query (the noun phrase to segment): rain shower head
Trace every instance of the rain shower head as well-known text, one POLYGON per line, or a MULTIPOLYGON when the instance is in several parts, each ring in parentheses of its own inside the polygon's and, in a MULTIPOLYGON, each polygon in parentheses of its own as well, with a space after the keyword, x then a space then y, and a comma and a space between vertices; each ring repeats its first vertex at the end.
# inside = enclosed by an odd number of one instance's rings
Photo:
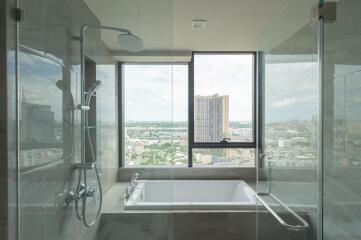
POLYGON ((139 52, 143 50, 144 46, 143 40, 137 36, 132 34, 128 29, 119 28, 115 27, 99 25, 95 25, 85 24, 81 26, 81 33, 80 37, 74 37, 74 39, 78 40, 78 39, 82 42, 82 46, 85 40, 84 36, 85 32, 88 28, 107 30, 110 30, 120 32, 120 33, 117 38, 119 45, 125 50, 131 52, 139 52))
POLYGON ((118 42, 121 47, 125 50, 129 51, 130 52, 139 52, 143 50, 144 46, 144 44, 141 38, 138 37, 129 32, 127 33, 122 33, 118 35, 118 42))
POLYGON ((56 85, 59 89, 63 91, 67 89, 67 88, 63 80, 58 80, 56 83, 56 85))

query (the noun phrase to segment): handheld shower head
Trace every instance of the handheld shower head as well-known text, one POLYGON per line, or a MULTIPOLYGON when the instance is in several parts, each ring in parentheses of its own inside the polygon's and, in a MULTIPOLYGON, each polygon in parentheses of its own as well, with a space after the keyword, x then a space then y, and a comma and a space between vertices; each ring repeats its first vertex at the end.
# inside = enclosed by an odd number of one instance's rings
POLYGON ((89 88, 87 92, 86 104, 89 105, 92 95, 102 86, 102 82, 100 80, 96 80, 89 88))
POLYGON ((94 93, 95 92, 102 86, 102 82, 100 80, 96 80, 89 88, 88 92, 94 93))

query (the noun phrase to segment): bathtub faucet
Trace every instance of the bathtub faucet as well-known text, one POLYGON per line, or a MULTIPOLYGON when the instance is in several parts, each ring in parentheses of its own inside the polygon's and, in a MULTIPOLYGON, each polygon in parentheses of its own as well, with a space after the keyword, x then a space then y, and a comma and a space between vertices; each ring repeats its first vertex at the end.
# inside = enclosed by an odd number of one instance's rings
POLYGON ((137 182, 139 175, 138 173, 134 173, 132 177, 129 185, 127 189, 126 195, 126 199, 130 199, 129 198, 135 189, 137 184, 137 182))
POLYGON ((135 187, 136 185, 136 181, 138 180, 139 176, 139 174, 138 173, 134 173, 134 174, 131 179, 131 183, 130 181, 131 186, 135 187))

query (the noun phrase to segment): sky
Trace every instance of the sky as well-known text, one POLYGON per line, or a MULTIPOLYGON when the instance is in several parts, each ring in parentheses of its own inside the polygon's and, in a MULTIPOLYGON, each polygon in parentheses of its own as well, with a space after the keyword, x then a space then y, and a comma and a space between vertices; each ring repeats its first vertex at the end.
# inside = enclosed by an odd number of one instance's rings
MULTIPOLYGON (((124 67, 125 114, 125 121, 172 121, 186 121, 188 114, 188 74, 186 65, 133 65, 131 64, 124 67)), ((230 121, 252 121, 252 89, 253 59, 251 55, 195 55, 195 94, 204 96, 216 94, 225 95, 229 95, 230 101, 230 121)))
POLYGON ((216 94, 229 96, 229 115, 230 121, 252 122, 253 86, 253 73, 254 69, 253 62, 253 55, 249 54, 245 55, 211 55, 201 54, 195 56, 195 63, 194 67, 195 71, 194 75, 195 95, 199 95, 204 96, 216 94))
MULTIPOLYGON (((124 91, 125 121, 187 121, 188 105, 187 100, 188 80, 187 65, 160 65, 156 66, 144 65, 125 65, 124 72, 125 87, 124 91)), ((294 119, 309 119, 314 115, 318 115, 319 74, 317 62, 287 62, 287 59, 280 59, 275 63, 266 63, 265 73, 266 77, 265 97, 266 105, 266 122, 286 121, 294 119)), ((198 55, 195 60, 195 95, 226 94, 230 96, 230 121, 248 121, 251 116, 251 80, 252 76, 251 63, 247 58, 240 59, 235 56, 212 56, 198 55)), ((50 105, 57 121, 62 119, 62 91, 56 87, 56 82, 63 77, 62 69, 58 64, 34 55, 21 53, 20 58, 20 91, 24 90, 26 101, 33 103, 50 105)), ((103 121, 115 121, 116 91, 115 86, 115 65, 98 65, 97 74, 97 79, 103 81, 103 86, 99 90, 98 117, 103 121)), ((76 70, 72 70, 72 91, 76 104, 79 96, 79 74, 76 70)), ((343 66, 338 66, 336 70, 336 75, 342 73, 343 66)), ((341 97, 342 93, 335 93, 341 97)))
POLYGON ((318 84, 319 80, 318 62, 302 62, 284 63, 280 63, 266 63, 265 76, 266 76, 265 95, 264 99, 265 103, 265 117, 266 122, 274 122, 292 120, 296 119, 301 120, 310 120, 312 116, 318 114, 318 108, 319 104, 318 100, 319 92, 319 88, 318 84))
POLYGON ((124 66, 123 80, 124 82, 124 101, 125 121, 173 121, 187 121, 187 97, 188 81, 187 83, 188 74, 186 65, 135 65, 129 64, 124 66))

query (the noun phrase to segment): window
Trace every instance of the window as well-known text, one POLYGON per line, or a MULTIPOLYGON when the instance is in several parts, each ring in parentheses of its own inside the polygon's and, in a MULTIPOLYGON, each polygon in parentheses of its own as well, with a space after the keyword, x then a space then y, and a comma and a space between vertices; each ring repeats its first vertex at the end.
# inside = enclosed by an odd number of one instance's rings
POLYGON ((207 167, 211 166, 218 167, 254 167, 255 152, 255 148, 222 148, 224 149, 216 148, 211 148, 213 149, 205 148, 194 149, 193 150, 193 166, 198 167, 207 167))
POLYGON ((188 82, 188 64, 123 64, 122 70, 123 90, 123 147, 123 164, 126 166, 168 166, 181 165, 186 166, 188 161, 188 104, 187 100, 188 82))
POLYGON ((255 129, 254 119, 255 107, 255 53, 194 53, 190 64, 154 63, 135 64, 125 63, 121 64, 121 108, 122 162, 124 167, 165 166, 221 166, 254 167, 255 129))
POLYGON ((255 53, 201 53, 194 53, 192 61, 192 78, 190 82, 190 106, 194 108, 190 110, 190 138, 189 147, 191 150, 193 161, 189 161, 189 166, 254 166, 255 130, 254 117, 255 109, 255 53))

